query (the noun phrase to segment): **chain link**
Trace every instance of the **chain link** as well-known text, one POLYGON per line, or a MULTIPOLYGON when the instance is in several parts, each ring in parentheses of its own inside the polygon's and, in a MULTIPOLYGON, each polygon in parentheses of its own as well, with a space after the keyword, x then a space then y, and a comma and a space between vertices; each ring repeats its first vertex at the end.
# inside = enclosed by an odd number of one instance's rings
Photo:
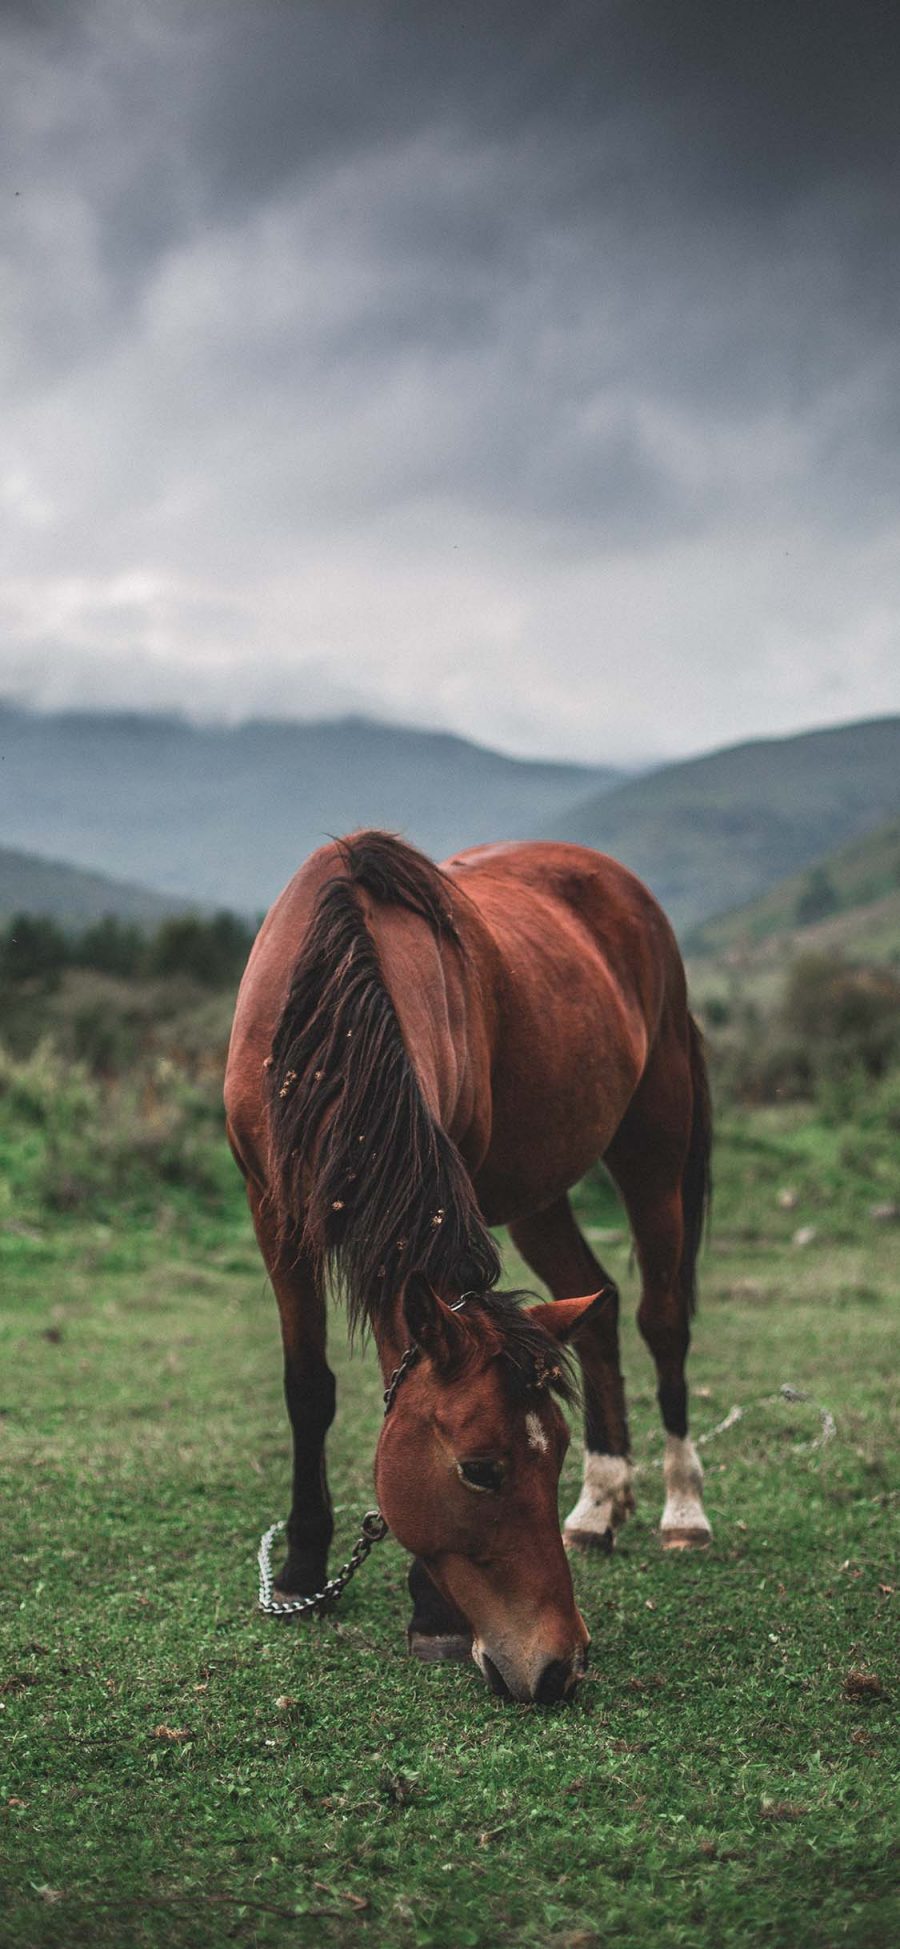
MULTIPOLYGON (((837 1436, 837 1424, 831 1410, 821 1405, 807 1392, 789 1383, 781 1383, 776 1394, 757 1397, 743 1406, 733 1405, 722 1420, 694 1438, 696 1448, 702 1447, 729 1431, 745 1418, 746 1414, 755 1408, 773 1406, 782 1402, 792 1405, 804 1403, 815 1409, 820 1419, 820 1433, 811 1440, 793 1444, 792 1453, 814 1452, 825 1446, 837 1436)), ((634 1465, 636 1474, 647 1468, 660 1469, 664 1464, 663 1457, 656 1457, 647 1462, 634 1465)))
POLYGON ((259 1576, 259 1610, 268 1616, 307 1615, 320 1612, 337 1601, 376 1543, 384 1539, 389 1534, 388 1525, 379 1510, 366 1512, 362 1522, 360 1534, 350 1556, 338 1572, 323 1587, 321 1591, 309 1596, 278 1600, 273 1597, 274 1582, 271 1566, 271 1548, 274 1538, 287 1527, 283 1520, 272 1524, 262 1537, 258 1554, 259 1576))
POLYGON ((405 1351, 398 1366, 394 1369, 389 1378, 388 1383, 383 1395, 384 1413, 385 1419, 392 1408, 397 1390, 410 1369, 417 1361, 420 1355, 420 1349, 415 1345, 411 1345, 405 1351))

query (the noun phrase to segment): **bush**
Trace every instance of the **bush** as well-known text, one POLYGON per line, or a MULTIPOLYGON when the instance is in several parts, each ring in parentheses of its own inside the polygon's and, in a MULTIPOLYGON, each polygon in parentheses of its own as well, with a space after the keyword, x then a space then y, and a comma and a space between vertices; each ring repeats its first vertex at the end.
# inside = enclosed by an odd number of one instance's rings
POLYGON ((65 933, 54 921, 44 916, 22 913, 15 916, 0 936, 0 988, 34 982, 48 992, 57 985, 69 960, 69 945, 65 933))
POLYGON ((82 1064, 70 1062, 46 1039, 25 1062, 13 1060, 0 1045, 0 1147, 9 1166, 11 1194, 18 1209, 78 1215, 109 1221, 121 1212, 155 1215, 163 1198, 190 1211, 223 1211, 235 1195, 235 1170, 225 1142, 219 1076, 202 1083, 191 1082, 167 1056, 145 1059, 123 1080, 109 1082, 89 1074, 82 1064))
POLYGON ((833 955, 805 955, 796 962, 788 978, 782 1012, 788 1031, 808 1046, 815 1071, 819 1076, 860 1070, 870 1078, 881 1078, 900 1053, 900 981, 887 969, 854 966, 833 955))
POLYGON ((109 1079, 122 1074, 134 1066, 140 1051, 140 1033, 134 1019, 113 1007, 103 998, 80 1007, 72 1018, 68 1038, 76 1061, 82 1062, 93 1075, 109 1079))
POLYGON ((843 1120, 864 1091, 897 1071, 900 1060, 900 978, 888 969, 851 964, 837 954, 805 954, 788 970, 781 998, 764 1011, 747 998, 735 997, 730 1004, 730 1017, 704 1007, 711 1069, 719 1100, 758 1104, 814 1100, 827 1121, 843 1120))
POLYGON ((729 1025, 732 1019, 732 1006, 726 998, 720 995, 710 995, 702 1002, 702 1017, 707 1028, 713 1030, 725 1028, 729 1025))

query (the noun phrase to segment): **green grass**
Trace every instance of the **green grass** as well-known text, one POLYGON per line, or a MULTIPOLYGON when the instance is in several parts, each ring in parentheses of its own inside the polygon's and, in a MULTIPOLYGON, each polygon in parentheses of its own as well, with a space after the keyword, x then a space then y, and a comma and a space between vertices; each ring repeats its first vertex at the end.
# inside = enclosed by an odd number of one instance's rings
MULTIPOLYGON (((47 1205, 49 1128, 38 1087, 0 1097, 0 1157, 9 1190, 0 1218, 0 1444, 4 1477, 0 1942, 12 1945, 346 1945, 677 1945, 876 1945, 891 1939, 892 1679, 890 1668, 890 1304, 896 1292, 897 1232, 867 1216, 883 1152, 855 1170, 841 1162, 841 1136, 795 1111, 754 1114, 722 1133, 718 1223, 707 1255, 691 1370, 697 1435, 741 1405, 745 1418, 704 1449, 714 1545, 706 1555, 662 1555, 656 1542, 662 1445, 649 1362, 631 1324, 636 1292, 624 1235, 599 1248, 627 1291, 625 1346, 640 1505, 613 1560, 575 1562, 577 1594, 593 1635, 592 1669, 573 1706, 542 1710, 494 1701, 473 1667, 422 1668, 405 1657, 405 1558, 391 1541, 375 1551, 333 1619, 300 1627, 264 1621, 255 1611, 255 1549, 261 1527, 285 1510, 289 1451, 276 1323, 238 1188, 218 1155, 203 1178, 136 1186, 125 1170, 116 1206, 104 1171, 73 1213, 47 1205), (816 1406, 779 1400, 780 1382, 798 1385, 836 1415, 837 1439, 815 1450, 816 1406), (852 1671, 876 1674, 883 1692, 854 1695, 852 1671), (807 1222, 818 1229, 805 1249, 791 1238, 807 1222)), ((341 1392, 329 1457, 341 1552, 371 1494, 380 1394, 373 1355, 349 1354, 339 1318, 331 1336, 341 1392)), ((605 1186, 582 1189, 582 1219, 596 1232, 621 1226, 605 1186)), ((578 1442, 574 1442, 562 1493, 575 1495, 578 1442)))

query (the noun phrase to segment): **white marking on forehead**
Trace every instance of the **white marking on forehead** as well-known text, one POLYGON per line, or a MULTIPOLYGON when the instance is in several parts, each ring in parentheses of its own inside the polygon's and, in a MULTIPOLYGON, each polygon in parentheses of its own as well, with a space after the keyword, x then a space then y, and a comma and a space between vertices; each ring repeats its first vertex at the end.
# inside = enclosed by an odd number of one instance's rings
POLYGON ((529 1446, 537 1452, 542 1453, 548 1452, 548 1438, 537 1413, 533 1411, 529 1411, 526 1416, 526 1427, 529 1446))

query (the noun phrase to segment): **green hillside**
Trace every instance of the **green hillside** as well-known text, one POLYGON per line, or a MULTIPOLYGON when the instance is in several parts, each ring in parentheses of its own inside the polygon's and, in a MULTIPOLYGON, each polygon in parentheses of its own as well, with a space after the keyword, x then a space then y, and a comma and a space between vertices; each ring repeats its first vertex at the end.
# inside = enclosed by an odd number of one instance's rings
POLYGON ((900 816, 776 884, 764 897, 723 914, 694 929, 687 942, 690 953, 717 955, 739 953, 765 958, 776 949, 839 948, 871 960, 900 956, 900 816))
POLYGON ((48 916, 67 927, 85 926, 108 915, 152 926, 185 907, 182 901, 161 895, 141 886, 77 868, 66 863, 7 848, 0 848, 0 921, 22 912, 48 916))
POLYGON ((551 823, 549 835, 585 843, 618 856, 652 886, 681 933, 711 916, 750 902, 772 887, 900 812, 900 718, 894 717, 781 739, 742 744, 634 779, 602 797, 593 795, 551 823))

